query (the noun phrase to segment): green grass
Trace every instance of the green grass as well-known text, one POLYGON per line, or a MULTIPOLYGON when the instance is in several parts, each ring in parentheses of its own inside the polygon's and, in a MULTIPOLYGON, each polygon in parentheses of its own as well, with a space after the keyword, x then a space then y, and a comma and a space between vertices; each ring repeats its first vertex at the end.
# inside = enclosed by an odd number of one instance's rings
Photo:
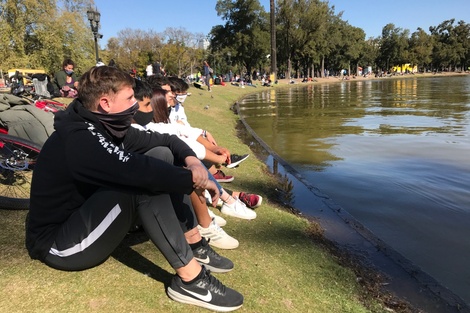
MULTIPOLYGON (((311 240, 311 230, 317 228, 307 220, 290 213, 276 203, 274 190, 278 184, 277 180, 268 173, 265 166, 237 136, 235 127, 239 117, 228 108, 246 93, 260 91, 260 87, 243 89, 232 86, 215 86, 212 93, 194 88, 188 90, 193 94, 186 100, 185 107, 191 125, 211 131, 221 146, 225 146, 235 153, 252 153, 251 157, 236 169, 223 169, 226 173, 235 176, 235 182, 224 185, 232 189, 259 193, 265 198, 263 205, 257 209, 258 217, 252 221, 226 217, 228 223, 223 229, 240 241, 240 247, 232 251, 218 250, 221 254, 233 260, 235 267, 234 271, 224 274, 215 274, 226 284, 241 292, 245 297, 244 305, 238 312, 387 312, 386 308, 375 299, 360 285, 353 269, 347 267, 319 241, 311 240), (210 109, 203 109, 208 104, 210 109)), ((141 233, 130 235, 106 262, 92 269, 79 272, 63 272, 51 269, 39 262, 30 259, 24 246, 24 227, 25 211, 0 211, 0 286, 2 294, 0 301, 0 312, 207 312, 207 310, 177 303, 169 299, 165 293, 165 288, 174 273, 157 249, 141 233)))

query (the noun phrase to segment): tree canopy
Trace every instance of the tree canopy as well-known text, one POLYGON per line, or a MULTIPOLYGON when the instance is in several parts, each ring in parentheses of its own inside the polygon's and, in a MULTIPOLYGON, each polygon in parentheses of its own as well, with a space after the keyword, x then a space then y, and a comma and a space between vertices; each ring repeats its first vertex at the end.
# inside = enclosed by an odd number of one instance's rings
POLYGON ((52 1, 48 0, 0 0, 0 50, 3 57, 0 61, 0 68, 5 70, 11 68, 42 68, 50 73, 61 68, 61 64, 65 58, 72 58, 77 65, 77 71, 84 70, 95 64, 93 40, 91 32, 86 23, 86 11, 90 4, 88 1, 76 0, 52 1))
MULTIPOLYGON (((393 66, 408 63, 415 65, 422 71, 459 71, 468 70, 470 63, 470 25, 464 21, 446 20, 439 25, 419 28, 413 32, 390 24, 384 25, 381 37, 366 39, 363 30, 350 24, 342 19, 342 12, 337 13, 327 0, 277 0, 275 7, 277 73, 288 76, 322 76, 327 68, 332 73, 345 69, 354 73, 358 67, 370 66, 376 71, 389 71, 393 66)), ((136 29, 122 29, 116 36, 109 39, 100 55, 105 63, 113 60, 123 70, 136 69, 142 76, 148 63, 159 61, 170 75, 185 76, 200 70, 203 60, 207 59, 218 74, 230 71, 240 74, 256 71, 270 73, 270 16, 257 0, 217 0, 214 9, 223 21, 223 25, 214 25, 209 34, 192 33, 183 28, 169 27, 161 33, 136 29)), ((17 67, 42 68, 51 73, 59 69, 64 58, 75 60, 77 72, 83 72, 95 64, 94 43, 86 15, 88 8, 94 5, 93 0, 0 0, 0 51, 3 57, 0 61, 0 69, 5 70, 17 67)))

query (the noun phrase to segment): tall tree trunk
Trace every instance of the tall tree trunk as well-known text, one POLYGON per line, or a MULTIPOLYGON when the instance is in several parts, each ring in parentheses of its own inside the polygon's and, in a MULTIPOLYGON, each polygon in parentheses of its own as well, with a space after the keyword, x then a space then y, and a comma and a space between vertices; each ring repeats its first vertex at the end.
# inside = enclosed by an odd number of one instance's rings
POLYGON ((291 59, 289 55, 288 61, 287 76, 286 78, 289 79, 291 78, 291 74, 292 68, 291 59))
POLYGON ((321 65, 321 75, 320 75, 323 79, 325 76, 325 70, 324 66, 325 60, 324 56, 322 56, 321 65))
POLYGON ((276 39, 276 35, 275 14, 275 2, 274 0, 270 0, 270 22, 271 44, 271 73, 274 77, 274 81, 277 81, 277 54, 276 39))

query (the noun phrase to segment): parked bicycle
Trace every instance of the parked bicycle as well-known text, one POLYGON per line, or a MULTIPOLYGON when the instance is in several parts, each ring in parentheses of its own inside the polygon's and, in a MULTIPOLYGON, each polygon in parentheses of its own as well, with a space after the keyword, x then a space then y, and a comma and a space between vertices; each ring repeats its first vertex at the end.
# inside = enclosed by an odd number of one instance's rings
POLYGON ((5 134, 0 134, 0 209, 11 209, 16 210, 29 208, 30 198, 30 191, 32 175, 41 147, 40 145, 25 139, 5 134))

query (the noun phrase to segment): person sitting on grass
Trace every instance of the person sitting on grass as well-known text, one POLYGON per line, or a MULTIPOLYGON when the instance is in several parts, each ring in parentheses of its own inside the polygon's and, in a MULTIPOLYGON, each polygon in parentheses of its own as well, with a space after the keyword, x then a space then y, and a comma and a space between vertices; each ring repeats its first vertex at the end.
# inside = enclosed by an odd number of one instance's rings
MULTIPOLYGON (((167 98, 167 101, 172 104, 169 118, 171 123, 178 123, 190 126, 186 114, 185 115, 183 104, 188 95, 187 90, 189 89, 189 85, 183 80, 177 77, 169 76, 167 79, 168 84, 175 97, 171 97, 171 93, 167 98)), ((262 197, 258 195, 241 192, 232 192, 226 188, 229 194, 239 199, 248 207, 252 209, 260 206, 262 202, 262 197)), ((222 171, 213 166, 209 163, 204 162, 211 173, 215 177, 218 182, 232 182, 235 178, 231 175, 227 175, 222 171)), ((198 137, 198 142, 202 143, 208 150, 218 146, 213 136, 207 131, 203 131, 203 138, 198 137)), ((228 168, 232 168, 237 166, 249 156, 232 154, 227 150, 228 155, 233 163, 227 165, 228 168)), ((217 164, 217 160, 213 161, 208 158, 207 161, 217 164)), ((165 84, 165 90, 168 90, 167 86, 165 84)))
MULTIPOLYGON (((178 78, 177 80, 170 80, 166 77, 156 78, 152 78, 148 81, 152 90, 161 89, 169 91, 166 99, 171 107, 170 112, 170 123, 175 124, 175 123, 190 126, 189 122, 184 111, 184 107, 178 103, 175 90, 178 90, 179 94, 185 93, 189 87, 185 82, 178 78), (174 83, 179 80, 179 84, 174 83)), ((227 158, 225 163, 227 168, 234 168, 249 157, 249 154, 240 155, 236 154, 232 154, 225 148, 219 147, 211 133, 206 130, 203 130, 197 138, 197 141, 204 145, 207 149, 211 151, 215 149, 220 152, 223 151, 227 158)), ((213 167, 214 168, 210 168, 210 172, 217 178, 219 182, 227 182, 233 180, 233 177, 226 177, 224 172, 213 167)))
POLYGON ((79 97, 64 111, 58 112, 55 117, 55 131, 44 144, 34 170, 31 187, 30 208, 26 223, 26 246, 30 256, 55 269, 69 271, 85 270, 103 263, 119 245, 138 218, 147 234, 176 272, 167 290, 168 296, 175 301, 191 304, 218 311, 231 311, 240 308, 243 303, 243 295, 225 286, 206 270, 206 266, 224 273, 233 269, 233 263, 217 254, 200 235, 188 195, 194 191, 203 200, 205 190, 209 190, 214 204, 218 201, 219 192, 215 184, 207 175, 207 171, 189 147, 175 136, 140 131, 129 126, 138 107, 133 90, 134 80, 126 73, 110 66, 92 67, 80 78, 79 97))
MULTIPOLYGON (((140 129, 165 133, 174 134, 178 136, 186 142, 190 147, 194 147, 193 151, 205 150, 198 142, 193 139, 186 138, 173 129, 186 126, 177 124, 170 124, 168 121, 169 118, 167 96, 169 92, 162 89, 157 89, 153 91, 143 82, 136 82, 135 91, 139 105, 139 110, 134 117, 135 122, 133 126, 140 129), (147 98, 152 93, 152 99, 147 98)), ((237 194, 240 198, 233 197, 220 186, 219 189, 223 203, 221 209, 222 213, 245 219, 253 219, 257 217, 255 212, 246 208, 248 203, 252 208, 258 207, 262 202, 262 197, 257 195, 245 193, 242 192, 237 194), (247 204, 243 203, 242 200, 246 201, 247 204)), ((214 177, 214 180, 217 184, 217 180, 214 177)), ((206 225, 200 225, 206 227, 206 225)))

